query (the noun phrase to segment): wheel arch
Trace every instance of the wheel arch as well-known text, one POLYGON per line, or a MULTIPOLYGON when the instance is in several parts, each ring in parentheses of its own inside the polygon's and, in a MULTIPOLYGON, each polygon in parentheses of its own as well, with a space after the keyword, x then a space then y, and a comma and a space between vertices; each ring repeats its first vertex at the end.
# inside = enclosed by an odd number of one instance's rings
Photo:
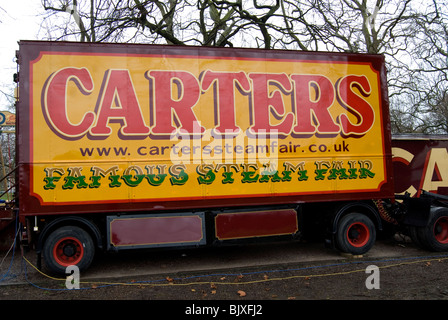
POLYGON ((366 202, 351 202, 343 205, 338 208, 335 212, 334 217, 332 222, 331 231, 332 235, 336 235, 338 228, 338 224, 341 218, 347 214, 354 212, 358 212, 359 213, 364 214, 371 219, 375 226, 378 231, 382 231, 383 228, 381 218, 378 211, 373 202, 371 204, 366 202))
POLYGON ((65 217, 61 217, 51 221, 44 228, 38 238, 36 246, 36 253, 39 254, 42 252, 43 245, 49 234, 58 228, 63 226, 72 225, 80 227, 88 232, 94 242, 95 247, 101 249, 103 248, 101 233, 95 223, 90 220, 83 217, 73 216, 67 216, 65 217))

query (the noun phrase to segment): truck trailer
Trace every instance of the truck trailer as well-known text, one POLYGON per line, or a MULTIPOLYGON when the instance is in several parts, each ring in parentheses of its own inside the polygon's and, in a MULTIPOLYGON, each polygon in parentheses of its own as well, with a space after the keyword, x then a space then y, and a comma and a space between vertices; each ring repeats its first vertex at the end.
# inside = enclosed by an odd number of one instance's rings
POLYGON ((48 269, 63 274, 68 266, 75 265, 86 271, 98 251, 117 252, 122 250, 214 246, 258 241, 297 240, 307 235, 321 234, 326 244, 344 252, 360 255, 371 249, 378 235, 394 228, 406 229, 415 241, 431 250, 446 250, 448 246, 448 211, 443 193, 448 185, 446 146, 426 150, 429 155, 422 160, 412 141, 391 138, 385 62, 383 55, 161 45, 20 41, 17 55, 19 96, 16 106, 16 199, 10 206, 20 225, 20 244, 33 247, 48 269), (409 169, 418 159, 425 162, 406 178, 419 179, 401 183, 394 173, 409 169))

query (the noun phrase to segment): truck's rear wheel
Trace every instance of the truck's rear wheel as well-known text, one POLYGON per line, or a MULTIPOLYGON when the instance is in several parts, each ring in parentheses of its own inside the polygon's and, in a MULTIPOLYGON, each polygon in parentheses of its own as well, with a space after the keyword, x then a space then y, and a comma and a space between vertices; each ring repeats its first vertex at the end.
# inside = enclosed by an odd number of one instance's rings
POLYGON ((419 239, 423 247, 433 251, 448 251, 448 208, 437 208, 431 215, 431 217, 427 226, 418 228, 417 230, 419 239))
POLYGON ((376 231, 375 226, 371 220, 366 215, 358 213, 351 213, 342 217, 338 224, 336 239, 337 248, 344 252, 356 255, 364 254, 372 248, 376 239, 376 231))
POLYGON ((82 271, 89 267, 94 258, 95 248, 93 241, 89 234, 84 230, 75 226, 64 226, 53 231, 44 242, 42 254, 46 265, 52 271, 60 274, 64 274, 67 267, 71 265, 75 265, 82 271))

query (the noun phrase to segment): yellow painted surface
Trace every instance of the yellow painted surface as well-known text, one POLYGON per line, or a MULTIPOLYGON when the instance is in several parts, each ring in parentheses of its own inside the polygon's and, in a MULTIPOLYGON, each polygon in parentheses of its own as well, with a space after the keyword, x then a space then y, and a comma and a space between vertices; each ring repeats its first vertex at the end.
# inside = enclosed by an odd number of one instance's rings
MULTIPOLYGON (((141 201, 231 197, 268 196, 278 194, 314 194, 377 191, 385 181, 384 139, 382 127, 380 76, 369 64, 343 63, 332 63, 325 61, 294 61, 251 59, 130 55, 65 54, 53 52, 43 54, 31 63, 32 89, 30 93, 32 116, 31 144, 32 174, 32 192, 45 204, 141 201), (174 71, 170 84, 171 102, 195 101, 194 105, 182 114, 177 114, 175 108, 169 111, 170 117, 161 119, 157 110, 163 110, 156 97, 159 92, 154 71, 174 71), (223 106, 217 81, 205 88, 201 76, 206 70, 221 73, 242 73, 250 88, 241 88, 236 82, 225 92, 234 94, 233 106, 223 106), (360 77, 368 81, 369 90, 361 90, 355 81, 347 90, 374 116, 370 120, 357 105, 347 106, 338 97, 338 81, 349 75, 360 77), (320 132, 319 127, 324 118, 303 107, 303 101, 317 103, 330 94, 333 98, 327 112, 332 121, 333 132, 320 132), (316 82, 310 80, 304 90, 309 96, 297 96, 297 79, 305 75, 312 75, 332 84, 332 92, 323 91, 316 82), (261 107, 256 103, 261 87, 253 81, 261 74, 272 80, 264 82, 268 98, 272 98, 275 106, 261 107), (156 130, 168 124, 180 131, 179 126, 201 128, 194 133, 188 132, 182 140, 174 135, 162 134, 156 130), (222 123, 232 123, 240 129, 234 134, 216 136, 216 128, 222 123), (55 79, 72 70, 81 70, 90 83, 74 75, 57 84, 55 79), (366 130, 354 133, 345 131, 341 115, 353 126, 367 125, 366 130), (300 121, 306 121, 307 116, 315 132, 294 132, 300 121), (267 124, 256 121, 267 114, 269 119, 268 136, 262 134, 262 130, 253 131, 267 124), (52 92, 57 89, 57 85, 64 87, 57 103, 50 102, 52 92), (277 136, 269 129, 282 128, 277 136), (130 83, 126 91, 119 84, 130 83), (199 122, 186 124, 193 117, 199 122), (280 83, 278 77, 286 82, 280 83)), ((162 108, 170 108, 169 102, 162 108)))

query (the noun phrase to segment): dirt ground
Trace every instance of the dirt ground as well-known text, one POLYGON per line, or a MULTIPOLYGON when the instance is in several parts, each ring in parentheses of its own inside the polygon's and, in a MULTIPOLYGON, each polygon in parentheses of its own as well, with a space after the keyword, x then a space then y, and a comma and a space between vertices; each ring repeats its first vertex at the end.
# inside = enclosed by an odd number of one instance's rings
MULTIPOLYGON (((422 252, 418 255, 412 255, 376 258, 362 257, 348 257, 331 261, 313 261, 302 263, 292 262, 240 268, 227 268, 204 271, 167 272, 139 276, 80 279, 79 289, 68 290, 66 286, 67 279, 63 277, 53 277, 38 273, 33 267, 31 261, 28 262, 20 257, 20 251, 16 251, 16 266, 6 277, 13 277, 15 281, 0 281, 0 299, 10 303, 14 301, 51 301, 55 300, 62 301, 110 301, 114 300, 137 301, 157 300, 184 301, 181 305, 182 312, 190 302, 198 304, 206 302, 230 301, 242 304, 257 301, 262 304, 269 301, 336 300, 402 301, 407 300, 448 300, 448 278, 446 274, 448 267, 448 254, 422 252), (367 266, 375 266, 374 271, 366 271, 367 266)), ((0 270, 4 276, 8 261, 4 261, 0 270)), ((393 243, 394 248, 403 249, 401 243, 393 243)))
POLYGON ((374 285, 373 272, 366 273, 366 268, 373 263, 349 262, 339 264, 299 266, 289 266, 285 269, 267 270, 254 268, 242 270, 238 273, 188 274, 163 275, 140 278, 127 278, 100 280, 91 280, 81 283, 79 290, 66 290, 65 285, 66 279, 59 280, 47 279, 30 284, 14 285, 0 287, 0 298, 10 300, 20 299, 55 300, 202 300, 331 300, 374 300, 378 299, 397 300, 448 300, 448 278, 446 274, 448 267, 448 256, 435 256, 434 258, 414 259, 399 261, 375 261, 379 275, 379 288, 366 288, 366 282, 374 285))
POLYGON ((167 318, 186 319, 277 319, 287 314, 310 314, 315 311, 322 315, 335 310, 345 315, 364 310, 371 316, 412 316, 428 307, 427 302, 432 301, 431 311, 440 312, 445 311, 448 298, 448 278, 446 274, 448 267, 448 255, 405 260, 375 261, 379 275, 379 288, 366 288, 366 282, 375 283, 367 279, 374 273, 366 273, 366 268, 372 262, 350 261, 335 264, 301 265, 278 266, 278 269, 254 268, 239 270, 236 274, 233 270, 207 274, 189 273, 126 278, 89 280, 80 284, 80 289, 66 290, 64 280, 46 279, 27 284, 2 286, 0 290, 0 305, 5 308, 19 310, 34 316, 36 310, 62 310, 51 314, 59 315, 79 314, 88 310, 89 315, 105 317, 117 316, 117 312, 128 310, 134 315, 156 314, 163 315, 167 318))

